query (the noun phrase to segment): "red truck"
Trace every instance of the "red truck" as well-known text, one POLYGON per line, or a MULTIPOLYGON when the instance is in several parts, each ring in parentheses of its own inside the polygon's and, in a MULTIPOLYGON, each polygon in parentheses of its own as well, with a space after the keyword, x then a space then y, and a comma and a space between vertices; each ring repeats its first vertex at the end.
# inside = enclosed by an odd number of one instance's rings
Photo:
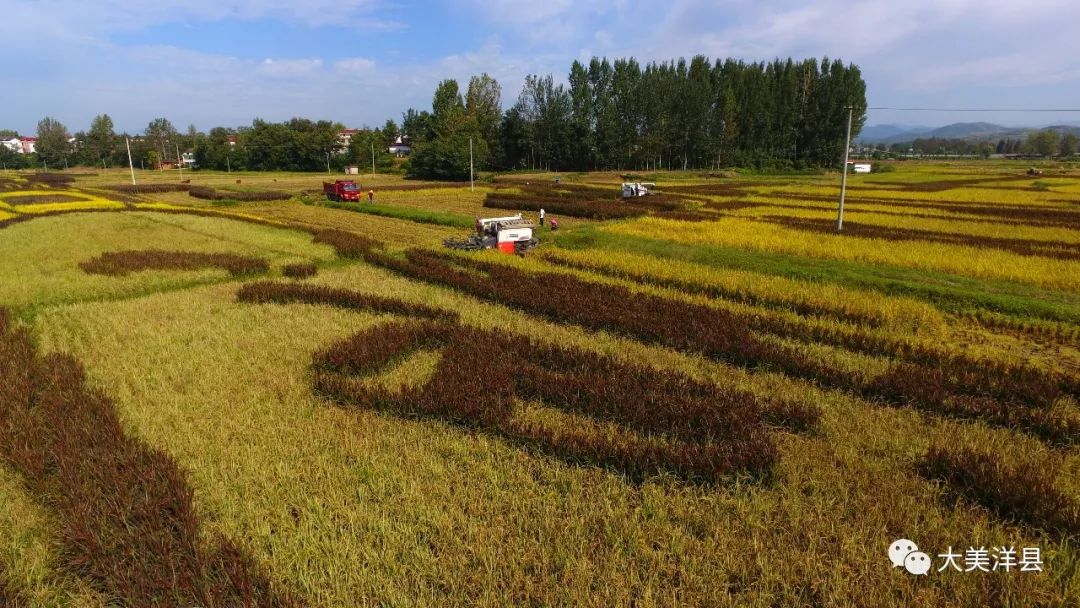
POLYGON ((323 190, 328 199, 332 201, 350 201, 359 202, 361 194, 361 189, 359 184, 351 180, 337 180, 333 182, 323 182, 323 190))

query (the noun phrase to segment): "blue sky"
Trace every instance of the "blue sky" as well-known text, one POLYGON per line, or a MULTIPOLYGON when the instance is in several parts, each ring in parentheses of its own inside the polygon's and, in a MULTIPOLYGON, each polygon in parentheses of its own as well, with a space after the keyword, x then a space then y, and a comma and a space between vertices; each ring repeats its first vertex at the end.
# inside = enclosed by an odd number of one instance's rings
MULTIPOLYGON (((0 31, 0 80, 7 90, 0 104, 0 126, 31 134, 41 116, 53 115, 74 131, 85 129, 94 115, 109 112, 120 130, 141 131, 152 118, 164 115, 179 127, 243 126, 256 117, 279 121, 295 116, 337 120, 352 126, 379 125, 410 107, 427 108, 436 82, 455 77, 464 85, 471 75, 488 72, 501 82, 505 105, 512 104, 527 73, 551 73, 563 81, 572 61, 595 55, 660 60, 697 54, 753 60, 828 55, 856 63, 863 69, 871 105, 937 107, 1080 107, 1080 1, 1044 0, 1036 5, 1007 0, 866 0, 666 0, 581 0, 420 2, 409 0, 144 0, 2 0, 0 31)), ((983 120, 1018 126, 1080 121, 1080 114, 954 114, 875 111, 867 122, 930 125, 983 120)))

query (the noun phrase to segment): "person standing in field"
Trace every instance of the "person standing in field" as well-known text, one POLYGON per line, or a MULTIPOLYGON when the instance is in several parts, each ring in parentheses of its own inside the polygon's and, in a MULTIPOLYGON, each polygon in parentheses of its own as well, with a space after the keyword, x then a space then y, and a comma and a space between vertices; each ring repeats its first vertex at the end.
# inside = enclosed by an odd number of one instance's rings
POLYGON ((542 207, 539 211, 539 224, 542 228, 544 226, 545 216, 545 211, 542 207))
POLYGON ((374 192, 373 189, 369 189, 368 195, 369 201, 369 203, 373 203, 374 192))

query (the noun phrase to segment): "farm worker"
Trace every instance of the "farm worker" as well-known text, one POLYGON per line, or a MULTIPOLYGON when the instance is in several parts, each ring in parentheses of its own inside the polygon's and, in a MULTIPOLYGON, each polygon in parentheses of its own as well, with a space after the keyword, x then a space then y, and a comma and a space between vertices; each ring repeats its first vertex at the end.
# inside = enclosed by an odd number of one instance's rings
POLYGON ((544 225, 545 215, 545 211, 542 207, 539 211, 539 223, 541 227, 544 225))
POLYGON ((369 203, 373 203, 374 192, 373 189, 370 189, 368 193, 369 201, 369 203))
POLYGON ((550 230, 554 231, 558 229, 558 224, 557 219, 553 218, 552 218, 550 222, 550 230))
POLYGON ((475 223, 475 229, 478 236, 483 236, 483 225, 479 217, 477 215, 475 223))

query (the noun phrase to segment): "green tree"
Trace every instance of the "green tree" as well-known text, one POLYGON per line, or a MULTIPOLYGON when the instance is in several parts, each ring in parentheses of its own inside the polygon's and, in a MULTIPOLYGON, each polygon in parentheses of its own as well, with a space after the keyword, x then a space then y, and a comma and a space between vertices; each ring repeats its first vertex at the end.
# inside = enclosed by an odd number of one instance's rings
MULTIPOLYGON (((469 135, 465 133, 459 133, 417 144, 409 158, 407 172, 409 176, 423 179, 463 181, 469 179, 469 135)), ((475 165, 480 166, 487 162, 489 151, 485 141, 480 139, 473 142, 473 156, 475 165)))
POLYGON ((56 168, 64 164, 70 156, 72 152, 69 133, 66 127, 59 121, 51 117, 45 117, 37 124, 37 136, 36 151, 40 160, 56 168))
POLYGON ((165 118, 156 118, 149 123, 144 132, 145 141, 152 150, 158 153, 156 161, 167 161, 176 157, 175 147, 179 145, 179 134, 173 125, 165 118))
POLYGON ((466 115, 464 102, 460 93, 458 84, 455 80, 447 79, 439 83, 434 94, 432 105, 432 125, 436 136, 440 137, 453 134, 465 128, 466 115))
POLYGON ((100 165, 104 161, 105 165, 110 165, 116 153, 117 144, 113 121, 107 114, 97 115, 92 121, 90 128, 83 139, 82 150, 83 161, 87 164, 100 165))
POLYGON ((502 91, 498 82, 485 72, 479 76, 474 76, 470 80, 465 100, 465 110, 471 124, 475 126, 480 138, 484 139, 490 147, 496 143, 500 121, 502 116, 502 108, 501 101, 502 91))
POLYGON ((384 134, 379 130, 373 130, 364 128, 352 136, 347 153, 348 163, 358 166, 361 172, 370 171, 373 159, 372 155, 374 152, 374 161, 377 171, 385 172, 393 167, 393 156, 389 154, 384 134))
POLYGON ((1046 157, 1051 157, 1059 150, 1058 137, 1057 132, 1050 129, 1045 130, 1030 134, 1027 139, 1026 146, 1030 152, 1046 157))
POLYGON ((1078 147, 1078 138, 1076 134, 1072 133, 1066 133, 1061 138, 1059 145, 1059 154, 1063 157, 1068 158, 1073 156, 1076 154, 1078 147))

